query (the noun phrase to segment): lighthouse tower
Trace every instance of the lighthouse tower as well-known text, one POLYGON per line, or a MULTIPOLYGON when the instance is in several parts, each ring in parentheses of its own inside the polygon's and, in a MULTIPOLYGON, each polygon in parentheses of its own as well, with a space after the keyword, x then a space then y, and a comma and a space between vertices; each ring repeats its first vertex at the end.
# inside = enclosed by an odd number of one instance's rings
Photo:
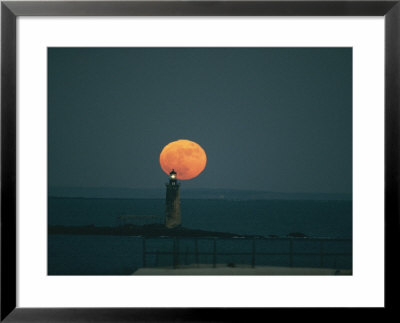
POLYGON ((165 226, 168 228, 173 228, 177 227, 181 225, 180 202, 179 189, 180 185, 177 181, 177 174, 173 169, 169 174, 170 176, 169 183, 166 183, 166 207, 165 226))

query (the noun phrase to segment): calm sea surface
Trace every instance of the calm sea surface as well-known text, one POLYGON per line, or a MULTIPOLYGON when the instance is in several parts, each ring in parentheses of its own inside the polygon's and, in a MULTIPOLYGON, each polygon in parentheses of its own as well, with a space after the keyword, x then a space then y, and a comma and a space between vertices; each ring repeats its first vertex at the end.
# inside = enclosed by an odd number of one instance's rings
MULTIPOLYGON (((252 201, 202 200, 181 200, 182 226, 189 228, 242 234, 273 235, 284 236, 292 232, 301 232, 311 237, 352 238, 352 201, 314 201, 266 200, 252 201)), ((142 239, 137 237, 111 236, 49 235, 48 244, 48 274, 53 275, 123 275, 130 274, 137 268, 142 266, 142 239)), ((48 209, 48 225, 96 225, 113 226, 118 224, 118 217, 125 215, 148 215, 157 216, 161 222, 164 214, 164 199, 90 199, 68 198, 49 198, 48 209)), ((326 257, 323 264, 328 267, 349 268, 351 264, 351 258, 326 257)), ((264 245, 259 244, 256 249, 267 252, 286 252, 288 247, 286 242, 264 245)), ((218 250, 247 250, 251 247, 246 245, 246 241, 231 247, 232 242, 219 241, 218 250)), ((182 261, 189 264, 194 261, 189 254, 193 247, 191 241, 181 242, 182 261)), ((274 256, 267 259, 259 259, 256 264, 287 265, 287 257, 274 256)), ((319 258, 314 257, 294 259, 294 266, 319 266, 319 258)), ((151 256, 145 261, 150 265, 170 265, 170 256, 151 256)), ((171 250, 170 240, 149 242, 147 247, 151 250, 171 250)), ((318 246, 299 242, 293 247, 301 251, 318 252, 318 246)), ((351 252, 351 244, 336 243, 324 247, 339 252, 343 250, 351 252)), ((248 258, 239 256, 233 259, 219 259, 219 262, 248 263, 248 258)), ((208 252, 212 247, 205 241, 199 247, 201 251, 208 252)), ((207 264, 210 260, 205 256, 199 261, 207 264)))

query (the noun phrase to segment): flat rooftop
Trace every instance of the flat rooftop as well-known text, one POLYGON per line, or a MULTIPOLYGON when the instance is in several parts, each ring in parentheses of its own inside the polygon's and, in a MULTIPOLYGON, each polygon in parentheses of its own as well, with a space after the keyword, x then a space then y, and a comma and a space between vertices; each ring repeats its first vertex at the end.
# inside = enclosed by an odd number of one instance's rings
POLYGON ((352 275, 352 270, 348 269, 313 268, 276 267, 272 266, 257 266, 253 268, 249 266, 243 266, 239 265, 232 267, 225 265, 218 265, 214 268, 209 265, 201 265, 181 266, 178 268, 167 268, 163 267, 155 268, 140 268, 132 274, 135 275, 212 275, 278 275, 280 276, 291 275, 352 275))

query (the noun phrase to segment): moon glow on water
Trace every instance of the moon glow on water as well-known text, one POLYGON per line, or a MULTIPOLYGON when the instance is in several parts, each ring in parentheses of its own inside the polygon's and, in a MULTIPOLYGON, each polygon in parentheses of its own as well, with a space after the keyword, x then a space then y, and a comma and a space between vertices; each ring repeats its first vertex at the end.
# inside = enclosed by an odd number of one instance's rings
POLYGON ((174 169, 177 174, 177 178, 181 180, 188 180, 197 177, 205 168, 207 160, 206 154, 203 148, 195 142, 181 138, 180 140, 174 141, 166 145, 161 152, 160 157, 160 164, 163 171, 168 174, 174 169))

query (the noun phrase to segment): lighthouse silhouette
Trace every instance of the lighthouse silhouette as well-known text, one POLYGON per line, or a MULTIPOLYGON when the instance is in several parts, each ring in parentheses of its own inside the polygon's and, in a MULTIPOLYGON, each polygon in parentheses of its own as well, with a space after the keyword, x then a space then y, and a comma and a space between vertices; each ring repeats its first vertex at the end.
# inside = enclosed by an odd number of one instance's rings
POLYGON ((181 226, 180 200, 180 196, 179 191, 180 185, 177 181, 177 174, 173 168, 169 175, 170 176, 169 181, 166 185, 166 197, 165 226, 168 228, 175 228, 181 226))

